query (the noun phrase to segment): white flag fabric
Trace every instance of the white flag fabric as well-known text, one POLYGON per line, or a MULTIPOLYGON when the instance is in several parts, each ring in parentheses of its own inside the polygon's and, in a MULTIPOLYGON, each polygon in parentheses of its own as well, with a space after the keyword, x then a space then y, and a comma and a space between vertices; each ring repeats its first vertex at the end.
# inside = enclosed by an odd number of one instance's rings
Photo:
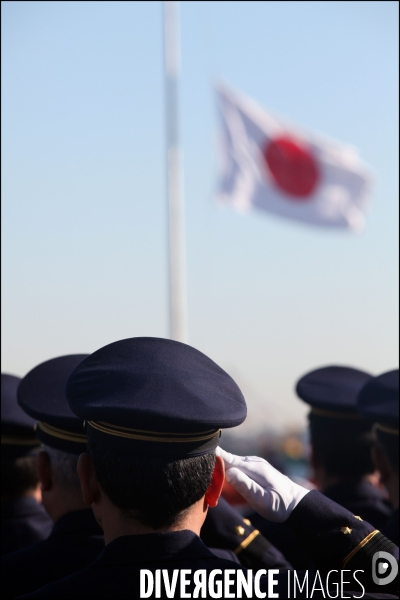
POLYGON ((354 148, 303 132, 266 112, 250 99, 224 86, 218 86, 217 91, 222 128, 220 142, 220 169, 217 201, 240 210, 255 208, 273 213, 277 215, 315 225, 360 231, 365 223, 365 213, 368 206, 368 193, 370 185, 370 177, 367 169, 354 148))

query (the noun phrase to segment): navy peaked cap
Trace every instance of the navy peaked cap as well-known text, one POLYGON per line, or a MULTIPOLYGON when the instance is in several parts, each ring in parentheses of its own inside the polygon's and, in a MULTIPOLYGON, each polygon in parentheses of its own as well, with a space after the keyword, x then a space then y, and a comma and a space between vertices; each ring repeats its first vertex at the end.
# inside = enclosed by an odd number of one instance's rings
POLYGON ((9 374, 1 373, 1 443, 3 456, 10 459, 20 457, 29 453, 38 446, 39 442, 35 435, 34 429, 36 421, 27 415, 18 404, 17 399, 17 391, 21 378, 9 374))
POLYGON ((116 450, 127 454, 147 456, 169 456, 178 458, 203 454, 211 451, 217 446, 221 428, 237 427, 246 418, 246 403, 240 390, 231 377, 207 356, 190 346, 179 342, 161 338, 139 337, 115 342, 100 349, 84 360, 70 376, 66 389, 66 395, 72 411, 86 422, 88 437, 111 446, 116 450))
POLYGON ((36 435, 44 444, 62 451, 75 454, 85 452, 87 447, 87 439, 84 429, 83 421, 72 412, 68 404, 65 394, 65 386, 70 373, 88 356, 88 354, 62 356, 46 361, 33 368, 21 381, 18 388, 18 401, 23 410, 38 421, 36 429, 36 435))
POLYGON ((367 419, 378 424, 378 427, 387 433, 399 434, 399 370, 397 369, 382 374, 371 379, 361 390, 358 397, 357 406, 361 414, 367 419))
POLYGON ((357 417, 357 397, 360 390, 372 377, 369 373, 353 368, 342 366, 326 366, 312 371, 303 376, 297 383, 296 388, 296 393, 301 399, 312 407, 312 413, 321 416, 342 418, 350 417, 348 418, 357 417))

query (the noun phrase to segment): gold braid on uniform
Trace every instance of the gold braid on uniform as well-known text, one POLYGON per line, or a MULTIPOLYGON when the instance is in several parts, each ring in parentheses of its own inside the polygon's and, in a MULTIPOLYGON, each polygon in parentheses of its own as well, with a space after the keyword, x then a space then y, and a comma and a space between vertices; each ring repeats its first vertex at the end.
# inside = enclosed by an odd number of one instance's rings
POLYGON ((341 412, 328 410, 315 407, 312 407, 310 413, 320 416, 331 418, 339 419, 360 420, 363 418, 360 414, 349 412, 341 412))
POLYGON ((81 434, 74 432, 68 431, 41 421, 37 423, 37 428, 44 432, 46 434, 50 436, 72 442, 86 444, 87 442, 87 437, 85 434, 81 434))
POLYGON ((396 548, 396 545, 382 534, 379 530, 374 530, 367 535, 344 559, 342 565, 342 569, 361 570, 369 572, 371 566, 371 562, 375 553, 381 551, 385 551, 392 554, 396 548))
POLYGON ((371 539, 377 534, 380 532, 378 530, 374 530, 365 537, 343 560, 342 567, 344 569, 346 565, 357 552, 367 544, 368 544, 371 539))
POLYGON ((220 434, 220 429, 196 433, 168 432, 157 432, 130 428, 107 423, 87 420, 86 423, 92 428, 109 435, 134 440, 151 442, 174 443, 184 443, 205 441, 210 440, 220 434))
POLYGON ((32 446, 39 445, 41 441, 36 438, 25 437, 21 437, 9 435, 4 435, 4 433, 1 437, 1 445, 11 445, 32 446))
POLYGON ((253 530, 250 534, 246 539, 242 541, 240 545, 233 552, 237 555, 247 547, 260 533, 258 530, 253 530))

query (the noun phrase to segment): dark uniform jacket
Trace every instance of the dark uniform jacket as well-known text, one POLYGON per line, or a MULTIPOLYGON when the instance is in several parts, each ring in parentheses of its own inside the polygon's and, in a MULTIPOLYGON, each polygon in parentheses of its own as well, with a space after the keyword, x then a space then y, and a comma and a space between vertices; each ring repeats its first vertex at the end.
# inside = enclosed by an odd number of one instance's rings
MULTIPOLYGON (((350 482, 336 484, 323 491, 324 495, 356 515, 360 516, 363 520, 368 522, 376 528, 381 530, 391 514, 390 505, 384 499, 379 491, 366 481, 350 482)), ((287 524, 269 522, 256 513, 251 513, 248 517, 254 526, 273 544, 282 552, 295 569, 313 569, 313 564, 310 556, 298 542, 287 524)), ((396 543, 396 541, 385 532, 386 536, 396 543)))
POLYGON ((236 564, 240 564, 240 562, 234 552, 229 550, 225 549, 214 548, 210 547, 209 550, 218 557, 221 558, 235 562, 236 564))
POLYGON ((357 482, 346 482, 340 483, 330 486, 323 491, 324 495, 353 513, 362 517, 363 520, 367 521, 378 529, 382 528, 388 519, 392 511, 390 504, 383 497, 380 491, 367 481, 361 481, 357 482))
POLYGON ((19 595, 33 591, 51 582, 55 581, 84 568, 96 558, 104 548, 104 541, 103 534, 94 517, 91 509, 74 511, 63 516, 54 524, 51 535, 45 540, 3 557, 1 567, 1 598, 14 598, 19 595))
POLYGON ((382 528, 382 533, 389 539, 398 546, 399 544, 399 509, 395 509, 397 510, 393 511, 389 518, 382 528))
POLYGON ((12 501, 2 501, 1 506, 1 556, 10 553, 45 539, 47 538, 51 531, 53 523, 41 504, 38 503, 34 497, 28 496, 18 498, 12 501))
POLYGON ((220 498, 217 506, 209 510, 200 534, 202 541, 209 547, 216 547, 231 550, 243 566, 257 570, 262 568, 269 569, 290 569, 291 565, 279 550, 272 545, 257 529, 225 500, 220 498))
MULTIPOLYGON (((157 570, 167 569, 170 581, 173 569, 199 570, 230 569, 234 572, 244 568, 232 562, 218 558, 209 551, 196 534, 189 530, 171 532, 118 537, 108 544, 97 559, 87 568, 64 579, 25 596, 26 600, 39 598, 64 599, 105 599, 140 598, 140 569, 150 570, 155 580, 157 570)), ((390 553, 398 559, 398 548, 369 524, 356 518, 350 513, 316 491, 312 491, 304 497, 288 519, 289 525, 323 573, 333 569, 347 569, 349 574, 360 569, 364 571, 364 577, 357 573, 367 591, 381 593, 372 581, 372 557, 375 552, 382 550, 390 553)), ((288 598, 288 571, 279 571, 278 584, 274 590, 282 598, 288 598)), ((268 576, 261 579, 261 590, 268 591, 268 576)), ((391 593, 397 581, 391 586, 387 586, 384 593, 391 593)), ((179 586, 175 592, 175 597, 180 597, 179 586)), ((161 597, 167 597, 161 585, 161 597)), ((307 597, 299 593, 296 597, 307 597)), ((359 597, 362 589, 358 589, 359 597)))
MULTIPOLYGON (((187 530, 173 532, 123 536, 117 538, 108 544, 94 563, 84 570, 60 581, 45 587, 27 596, 32 598, 71 599, 89 598, 99 600, 103 599, 140 598, 140 569, 149 569, 154 573, 156 569, 167 569, 171 574, 174 569, 192 569, 190 570, 204 569, 209 572, 213 569, 227 569, 242 570, 241 566, 237 563, 218 557, 209 550, 195 533, 187 530)), ((179 597, 180 586, 178 581, 175 597, 179 597)), ((166 598, 165 593, 161 597, 166 598)))

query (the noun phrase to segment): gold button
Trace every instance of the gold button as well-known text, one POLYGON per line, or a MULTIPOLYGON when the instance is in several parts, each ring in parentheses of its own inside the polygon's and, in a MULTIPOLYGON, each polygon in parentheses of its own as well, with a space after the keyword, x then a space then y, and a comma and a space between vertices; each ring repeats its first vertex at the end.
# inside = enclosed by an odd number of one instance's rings
POLYGON ((235 527, 235 533, 240 536, 243 536, 245 533, 245 528, 239 525, 235 527))
POLYGON ((352 531, 352 529, 346 526, 347 527, 343 527, 339 530, 344 534, 350 534, 352 531))

